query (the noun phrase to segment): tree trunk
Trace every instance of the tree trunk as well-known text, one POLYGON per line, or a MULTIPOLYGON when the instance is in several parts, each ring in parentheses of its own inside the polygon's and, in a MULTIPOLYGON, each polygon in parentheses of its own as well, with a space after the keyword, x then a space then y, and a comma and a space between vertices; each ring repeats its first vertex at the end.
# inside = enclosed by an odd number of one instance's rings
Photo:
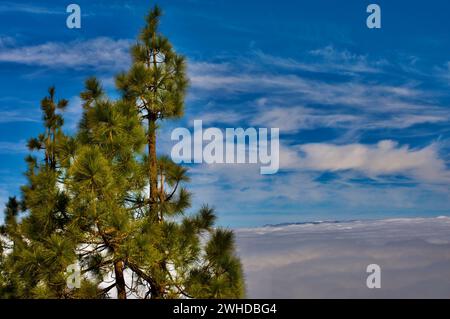
MULTIPOLYGON (((148 121, 148 134, 149 159, 150 196, 150 205, 156 201, 158 196, 157 182, 157 166, 156 143, 156 125, 157 115, 153 114, 149 114, 148 121)), ((151 101, 151 105, 154 110, 156 109, 156 96, 157 88, 156 77, 154 77, 154 81, 153 86, 154 86, 152 99, 151 101)), ((153 72, 156 72, 157 68, 156 57, 156 48, 152 47, 151 53, 152 57, 153 68, 153 72)), ((156 35, 154 31, 152 34, 152 44, 155 45, 156 35)), ((155 212, 158 218, 159 220, 159 216, 158 212, 155 212)))
POLYGON ((151 299, 163 299, 164 295, 164 289, 161 285, 157 284, 153 286, 152 285, 151 294, 151 299))
POLYGON ((149 117, 148 122, 148 153, 149 159, 148 157, 149 165, 149 190, 150 208, 150 212, 152 207, 150 206, 157 201, 158 194, 157 183, 157 166, 156 143, 156 119, 149 117))
POLYGON ((123 272, 124 268, 124 264, 123 261, 119 260, 114 263, 114 267, 116 284, 117 291, 118 295, 118 299, 126 299, 126 290, 124 276, 123 272))

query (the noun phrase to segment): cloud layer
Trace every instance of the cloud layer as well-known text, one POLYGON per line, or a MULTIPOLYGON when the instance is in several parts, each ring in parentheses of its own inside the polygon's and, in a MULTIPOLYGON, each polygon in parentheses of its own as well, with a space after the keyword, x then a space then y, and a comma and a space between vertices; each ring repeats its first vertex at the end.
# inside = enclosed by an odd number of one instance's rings
POLYGON ((243 229, 236 232, 239 252, 243 262, 247 283, 248 297, 253 298, 447 298, 450 294, 450 217, 439 217, 437 218, 391 219, 386 220, 312 224, 243 229), (366 284, 366 267, 370 264, 378 264, 381 268, 381 289, 367 289, 366 284))

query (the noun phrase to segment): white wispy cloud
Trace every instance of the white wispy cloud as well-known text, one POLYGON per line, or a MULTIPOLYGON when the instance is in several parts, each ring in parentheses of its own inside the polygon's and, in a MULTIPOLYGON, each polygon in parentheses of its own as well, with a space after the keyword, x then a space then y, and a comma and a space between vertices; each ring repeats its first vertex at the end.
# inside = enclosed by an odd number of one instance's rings
POLYGON ((11 2, 7 1, 0 4, 0 13, 4 12, 8 13, 9 12, 20 12, 34 14, 65 14, 65 7, 60 5, 60 10, 54 8, 50 8, 29 3, 23 4, 15 2, 11 2))
POLYGON ((16 41, 13 37, 9 36, 0 36, 0 48, 8 46, 11 46, 15 44, 16 42, 16 41))
POLYGON ((258 93, 273 94, 273 96, 280 96, 284 94, 287 98, 292 98, 293 95, 300 99, 309 103, 318 103, 328 105, 343 105, 376 109, 379 113, 387 109, 391 111, 406 109, 411 110, 423 109, 425 106, 412 101, 406 102, 406 98, 417 97, 421 92, 408 87, 370 84, 351 81, 332 83, 312 79, 293 74, 249 73, 229 70, 229 72, 210 73, 206 72, 191 74, 191 82, 194 89, 200 91, 207 91, 225 95, 229 94, 258 93))
POLYGON ((211 91, 221 91, 226 94, 251 92, 256 93, 262 91, 266 92, 271 89, 276 89, 279 91, 268 91, 274 93, 294 93, 298 95, 303 94, 304 97, 309 98, 313 101, 328 104, 336 104, 345 103, 355 105, 367 104, 367 99, 375 94, 390 94, 400 97, 415 97, 422 93, 416 89, 406 86, 392 86, 379 83, 372 83, 369 85, 360 81, 353 81, 345 80, 341 82, 331 83, 300 76, 293 73, 285 73, 273 72, 273 70, 267 70, 262 67, 258 67, 260 60, 254 59, 251 64, 246 58, 242 62, 239 58, 231 63, 219 63, 215 64, 209 63, 198 63, 190 69, 190 77, 194 88, 211 91))
POLYGON ((250 122, 255 125, 275 127, 280 128, 282 132, 297 132, 304 129, 310 129, 320 127, 347 127, 351 125, 355 125, 362 122, 361 117, 350 114, 332 114, 331 112, 319 111, 313 109, 300 106, 294 107, 281 107, 277 106, 264 109, 253 117, 250 122))
POLYGON ((354 74, 377 73, 383 72, 383 68, 389 63, 383 60, 376 60, 372 61, 365 55, 358 55, 346 50, 339 50, 331 45, 321 48, 309 51, 306 57, 308 61, 301 61, 291 58, 280 57, 265 53, 261 51, 257 51, 254 53, 258 60, 265 65, 293 71, 297 70, 318 73, 327 73, 346 74, 350 75, 354 74))
POLYGON ((231 110, 227 111, 220 111, 204 113, 201 115, 201 119, 205 125, 213 123, 220 123, 225 124, 234 125, 240 121, 241 121, 248 118, 245 114, 241 113, 231 110))
POLYGON ((16 142, 12 142, 0 141, 0 154, 21 154, 26 153, 28 152, 28 148, 26 146, 26 141, 22 140, 23 141, 16 142))
POLYGON ((300 145, 299 148, 301 155, 297 164, 300 168, 322 171, 335 171, 354 170, 365 174, 369 177, 374 177, 382 175, 388 175, 403 174, 417 179, 422 181, 435 182, 450 182, 450 172, 446 167, 445 162, 439 157, 438 148, 434 143, 422 149, 412 149, 407 145, 400 146, 395 142, 391 140, 383 140, 374 145, 355 144, 343 145, 336 145, 324 143, 320 143, 300 145))
POLYGON ((113 71, 124 70, 129 66, 130 60, 129 53, 130 41, 123 39, 116 40, 106 37, 99 37, 83 41, 77 40, 65 43, 61 42, 49 42, 41 44, 29 46, 13 47, 7 46, 0 47, 0 62, 9 63, 15 63, 53 68, 68 68, 73 69, 90 68, 113 71))
POLYGON ((370 114, 351 114, 349 110, 335 109, 337 110, 319 110, 302 106, 286 107, 276 106, 263 109, 253 117, 249 118, 250 123, 254 125, 277 127, 281 129, 283 133, 294 133, 305 129, 326 128, 328 127, 345 129, 349 127, 353 129, 368 130, 388 128, 394 128, 399 129, 408 128, 418 124, 431 123, 441 123, 450 121, 450 113, 436 110, 423 114, 412 114, 408 112, 386 112, 386 116, 373 118, 370 114))
POLYGON ((435 71, 440 78, 450 85, 450 61, 448 61, 442 66, 435 67, 435 71))
POLYGON ((322 65, 327 71, 332 70, 351 73, 377 73, 382 72, 384 67, 389 63, 385 60, 371 60, 365 55, 361 55, 355 54, 347 50, 340 50, 329 44, 328 46, 314 50, 311 50, 309 53, 314 56, 324 59, 322 65))
MULTIPOLYGON (((225 123, 235 119, 247 120, 250 124, 278 127, 286 133, 294 133, 300 130, 324 127, 335 127, 355 131, 373 130, 387 128, 400 129, 409 128, 419 124, 445 123, 450 121, 450 113, 447 107, 438 103, 432 92, 423 90, 413 81, 395 85, 377 81, 370 81, 351 76, 336 82, 325 81, 290 72, 304 63, 293 59, 277 58, 260 52, 251 60, 247 58, 235 58, 232 62, 216 63, 194 63, 189 70, 191 85, 190 101, 208 101, 243 96, 248 93, 262 96, 256 101, 248 101, 243 107, 237 106, 226 111, 229 115, 228 119, 224 116, 218 116, 225 123), (288 72, 280 72, 279 66, 287 68, 288 72)), ((349 67, 367 60, 364 56, 354 55, 348 52, 337 52, 331 46, 323 50, 314 51, 316 55, 325 55, 329 61, 333 55, 335 60, 345 60, 349 67)), ((218 110, 213 106, 202 110, 205 117, 212 118, 218 110)), ((322 72, 328 72, 330 66, 318 64, 322 72)), ((374 63, 381 68, 383 63, 374 63)), ((312 66, 308 62, 305 66, 312 66)))
POLYGON ((31 110, 27 112, 11 110, 0 110, 0 123, 22 122, 39 122, 40 118, 40 116, 37 112, 33 112, 33 110, 31 110))

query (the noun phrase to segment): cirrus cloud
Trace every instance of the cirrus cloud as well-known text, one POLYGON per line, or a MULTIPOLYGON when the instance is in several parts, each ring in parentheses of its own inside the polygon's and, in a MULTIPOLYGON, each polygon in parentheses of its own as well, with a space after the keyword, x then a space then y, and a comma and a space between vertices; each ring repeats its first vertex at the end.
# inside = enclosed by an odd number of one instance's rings
POLYGON ((41 44, 26 46, 0 46, 0 62, 9 63, 14 63, 60 69, 59 68, 77 69, 92 68, 102 70, 117 70, 124 69, 130 64, 129 54, 130 40, 122 39, 117 40, 106 37, 99 37, 83 41, 77 40, 66 43, 60 42, 49 42, 41 44))

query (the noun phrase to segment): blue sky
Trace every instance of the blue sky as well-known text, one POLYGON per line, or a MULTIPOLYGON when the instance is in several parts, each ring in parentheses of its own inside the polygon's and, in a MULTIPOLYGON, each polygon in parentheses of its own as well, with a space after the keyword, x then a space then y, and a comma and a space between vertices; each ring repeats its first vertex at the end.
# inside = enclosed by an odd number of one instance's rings
MULTIPOLYGON (((184 120, 162 124, 159 143, 162 151, 168 153, 173 144, 170 140, 171 128, 192 125, 194 119, 203 119, 204 126, 227 127, 280 127, 280 172, 271 176, 261 176, 257 167, 250 165, 199 165, 191 167, 194 210, 204 201, 216 207, 222 225, 237 227, 296 221, 362 219, 410 216, 450 215, 450 47, 448 14, 450 5, 447 1, 256 1, 228 1, 173 0, 157 2, 165 12, 161 27, 179 52, 187 56, 189 67, 190 85, 184 120), (373 2, 381 5, 382 29, 371 30, 366 27, 366 6, 373 2)), ((81 113, 78 95, 87 76, 94 75, 100 78, 111 96, 115 96, 113 75, 129 66, 128 48, 135 38, 153 1, 78 1, 82 11, 82 29, 67 29, 66 1, 0 2, 0 203, 2 207, 8 196, 18 194, 25 168, 23 159, 27 153, 23 142, 41 131, 39 103, 49 86, 55 84, 58 96, 70 99, 70 106, 66 114, 67 131, 73 132, 81 113)))

